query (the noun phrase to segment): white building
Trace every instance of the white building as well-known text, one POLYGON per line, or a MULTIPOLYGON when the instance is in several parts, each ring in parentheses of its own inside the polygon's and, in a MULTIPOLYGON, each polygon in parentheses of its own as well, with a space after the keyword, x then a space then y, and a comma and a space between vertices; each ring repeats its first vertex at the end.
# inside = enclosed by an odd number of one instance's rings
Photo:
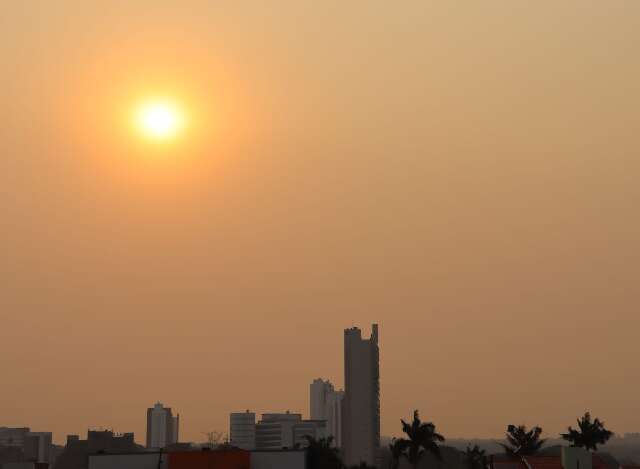
POLYGON ((242 449, 251 450, 256 448, 256 426, 255 413, 251 412, 248 409, 246 412, 230 413, 230 441, 231 445, 242 449))
POLYGON ((263 414, 261 419, 256 426, 256 449, 263 450, 280 450, 284 448, 292 449, 294 445, 293 432, 293 426, 297 423, 302 421, 302 414, 287 412, 285 413, 271 413, 263 414))
POLYGON ((154 448, 159 449, 178 442, 179 436, 179 415, 174 417, 172 413, 172 409, 164 407, 162 403, 158 402, 151 408, 147 409, 147 437, 146 444, 147 448, 154 448))
POLYGON ((360 328, 345 329, 344 342, 345 393, 343 401, 342 420, 342 448, 345 462, 348 466, 357 465, 363 461, 370 465, 376 466, 379 457, 380 437, 380 403, 378 326, 374 323, 370 339, 363 339, 360 328))
POLYGON ((261 450, 275 450, 290 449, 294 448, 298 445, 305 446, 307 442, 306 435, 317 439, 326 437, 326 422, 323 420, 303 420, 301 414, 297 413, 291 413, 287 411, 286 413, 273 413, 263 414, 261 419, 256 426, 256 449, 261 450))
POLYGON ((315 379, 310 386, 310 418, 313 420, 324 420, 327 422, 326 429, 326 435, 333 437, 336 447, 342 447, 342 401, 345 393, 342 390, 336 391, 332 383, 321 379, 315 379))

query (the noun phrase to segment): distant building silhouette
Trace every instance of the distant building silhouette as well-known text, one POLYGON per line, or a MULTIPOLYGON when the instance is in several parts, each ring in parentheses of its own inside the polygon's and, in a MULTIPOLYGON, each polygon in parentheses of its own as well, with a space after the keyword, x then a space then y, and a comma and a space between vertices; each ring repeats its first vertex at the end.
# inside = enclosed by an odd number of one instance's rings
POLYGON ((25 438, 24 445, 25 460, 41 463, 48 463, 52 462, 51 454, 52 450, 52 432, 28 432, 25 438))
POLYGON ((30 428, 26 427, 0 427, 0 446, 7 447, 12 447, 23 448, 26 436, 30 433, 30 428))
POLYGON ((303 420, 293 426, 293 434, 294 448, 298 447, 303 448, 308 446, 308 442, 307 437, 311 437, 317 440, 323 438, 327 438, 327 424, 326 420, 303 420))
POLYGON ((147 427, 146 444, 147 448, 154 448, 159 449, 178 442, 179 436, 179 415, 174 417, 171 408, 164 407, 162 403, 158 402, 151 408, 147 408, 147 427))
POLYGON ((12 461, 4 461, 5 463, 22 461, 38 463, 52 463, 52 432, 31 432, 29 427, 19 427, 15 428, 7 427, 0 427, 0 447, 9 450, 6 457, 12 461))
POLYGON ((286 413, 271 413, 263 414, 261 419, 256 426, 256 450, 280 450, 286 448, 291 449, 298 446, 303 447, 307 444, 306 435, 318 439, 326 436, 326 421, 322 420, 303 420, 301 414, 297 413, 291 413, 287 411, 286 413))
POLYGON ((55 461, 55 469, 87 469, 89 462, 89 456, 97 454, 131 453, 143 451, 142 447, 134 443, 134 433, 115 434, 111 431, 93 431, 89 430, 87 436, 87 440, 80 440, 77 435, 69 435, 67 438, 67 443, 64 449, 55 461))
POLYGON ((247 450, 251 450, 256 448, 256 415, 248 410, 246 412, 232 413, 230 415, 230 444, 235 447, 247 450))
POLYGON ((332 383, 321 379, 315 379, 310 386, 310 418, 313 420, 325 420, 327 423, 327 436, 332 436, 337 447, 342 447, 342 402, 345 394, 342 390, 336 391, 332 383))
POLYGON ((360 329, 356 328, 346 329, 344 333, 344 358, 345 390, 342 413, 343 430, 342 435, 342 447, 345 463, 349 465, 357 465, 363 461, 370 465, 376 465, 379 456, 380 438, 380 405, 378 325, 373 323, 371 339, 363 339, 360 329))

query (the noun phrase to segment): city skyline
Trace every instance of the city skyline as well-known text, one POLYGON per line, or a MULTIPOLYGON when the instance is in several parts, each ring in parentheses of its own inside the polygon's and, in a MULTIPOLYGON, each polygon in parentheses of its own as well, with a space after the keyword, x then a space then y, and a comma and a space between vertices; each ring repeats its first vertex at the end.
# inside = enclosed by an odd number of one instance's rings
MULTIPOLYGON (((120 434, 132 434, 137 435, 136 442, 142 445, 153 448, 150 444, 149 435, 150 416, 154 408, 147 408, 145 424, 140 430, 140 424, 131 425, 95 423, 84 427, 79 431, 71 432, 44 432, 53 435, 52 442, 56 444, 64 444, 69 435, 82 435, 87 432, 108 430, 120 434)), ((254 417, 258 415, 278 415, 288 413, 304 416, 313 421, 313 395, 308 384, 299 388, 295 394, 296 398, 301 397, 305 404, 299 407, 284 404, 279 407, 267 407, 261 408, 250 404, 249 409, 236 414, 251 412, 254 417)), ((187 426, 186 434, 191 436, 183 437, 183 442, 196 443, 207 443, 206 433, 213 431, 221 435, 231 439, 231 434, 229 426, 229 411, 223 417, 225 424, 219 427, 212 425, 208 426, 205 431, 197 431, 187 426)), ((504 428, 495 435, 469 434, 451 435, 450 439, 464 441, 501 438, 504 428)), ((317 378, 315 373, 311 372, 314 377, 311 384, 320 383, 344 395, 344 385, 334 384, 340 382, 334 378, 325 380, 317 378)), ((347 337, 353 332, 360 338, 363 331, 359 327, 352 326, 344 330, 346 342, 340 342, 340 346, 344 345, 344 349, 340 349, 340 359, 344 359, 345 367, 347 359, 346 355, 347 337)), ((390 438, 400 433, 398 425, 396 425, 395 431, 381 432, 380 436, 384 438, 390 438)), ((372 340, 378 341, 378 325, 374 323, 370 330, 372 340)), ((554 431, 545 426, 545 435, 555 437, 564 427, 554 431)), ((634 427, 630 431, 622 432, 622 435, 632 436, 639 434, 634 427)), ((24 428, 31 427, 27 424, 21 425, 11 425, 4 422, 5 427, 18 428, 24 428)), ((180 412, 176 416, 172 416, 171 425, 180 422, 180 412)), ((528 416, 522 423, 541 422, 528 416)), ((178 442, 177 434, 172 434, 172 439, 169 444, 178 442)), ((259 401, 260 393, 256 393, 252 401, 259 401)), ((396 420, 407 417, 403 414, 397 416, 396 420)), ((220 416, 214 416, 211 421, 220 420, 220 416)), ((156 402, 155 407, 162 407, 162 402, 156 402)), ((338 374, 345 376, 346 369, 338 374)), ((171 408, 162 408, 165 410, 171 413, 171 408)), ((446 419, 441 425, 446 428, 446 419)), ((406 413, 407 415, 414 410, 410 409, 406 413)), ((378 359, 383 360, 384 354, 378 359)), ((342 433, 345 427, 341 427, 342 433)), ((142 419, 133 418, 137 421, 142 419)), ((182 428, 179 429, 182 435, 182 428)), ((169 429, 169 424, 165 423, 169 429)))
MULTIPOLYGON (((166 407, 159 401, 147 409, 145 438, 142 432, 122 431, 113 426, 96 425, 88 426, 82 432, 59 434, 52 438, 53 432, 32 432, 28 425, 22 426, 0 426, 0 447, 2 443, 1 431, 8 428, 17 431, 19 435, 48 435, 50 443, 61 444, 86 432, 113 432, 118 436, 132 437, 138 434, 137 442, 149 449, 159 449, 179 443, 204 444, 211 443, 207 436, 215 434, 220 442, 228 441, 242 449, 272 449, 256 443, 257 430, 262 423, 278 422, 281 417, 287 420, 293 419, 287 432, 293 431, 292 438, 284 447, 294 447, 294 442, 301 443, 303 433, 296 434, 294 428, 296 424, 310 424, 315 421, 323 420, 322 433, 312 432, 316 438, 334 437, 338 447, 344 451, 342 444, 349 427, 343 419, 349 400, 344 399, 346 393, 341 386, 338 390, 329 379, 315 378, 308 387, 306 407, 299 411, 290 406, 285 406, 279 409, 257 410, 254 406, 242 412, 230 412, 226 422, 228 426, 200 433, 199 438, 179 440, 181 428, 179 411, 174 417, 171 407, 166 407), (244 434, 234 442, 233 435, 233 423, 236 419, 244 434), (248 441, 245 430, 248 422, 253 426, 252 435, 248 441), (338 438, 331 432, 337 428, 339 432, 338 438), (257 414, 263 416, 259 422, 256 418, 257 414), (332 412, 339 412, 338 417, 332 412), (250 417, 251 423, 245 418, 250 417)), ((370 339, 363 339, 361 328, 353 326, 344 330, 344 339, 342 352, 344 365, 343 376, 347 379, 349 369, 356 369, 358 378, 353 377, 351 382, 360 381, 354 398, 360 407, 362 403, 361 392, 374 393, 374 397, 379 396, 379 362, 382 357, 378 350, 379 332, 379 325, 374 323, 370 328, 370 339), (362 373, 363 364, 367 369, 372 367, 372 374, 362 373), (370 385, 362 383, 371 378, 375 379, 370 385)), ((461 442, 478 441, 491 442, 495 445, 495 440, 482 435, 453 435, 449 440, 460 447, 461 442)), ((637 438, 640 432, 631 431, 613 435, 616 437, 637 438)), ((397 429, 395 433, 377 433, 378 439, 383 438, 387 441, 400 433, 397 429)), ((547 427, 546 436, 552 440, 558 436, 547 427)), ((375 408, 369 417, 380 417, 375 408)), ((374 402, 374 407, 379 406, 379 402, 374 402)), ((257 392, 255 400, 259 400, 257 392)), ((503 437, 500 433, 498 440, 503 437)))
POLYGON ((0 312, 1 424, 51 432, 56 442, 98 426, 145 436, 144 410, 159 400, 181 411, 181 440, 194 441, 227 428, 229 411, 307 412, 308 385, 320 376, 343 388, 343 329, 377 322, 381 328, 381 434, 394 436, 416 408, 446 436, 498 438, 508 422, 540 425, 553 436, 588 409, 620 433, 638 431, 637 332, 640 328, 640 217, 640 142, 637 131, 640 105, 639 0, 481 1, 279 0, 276 7, 262 0, 3 0, 0 10, 0 312))

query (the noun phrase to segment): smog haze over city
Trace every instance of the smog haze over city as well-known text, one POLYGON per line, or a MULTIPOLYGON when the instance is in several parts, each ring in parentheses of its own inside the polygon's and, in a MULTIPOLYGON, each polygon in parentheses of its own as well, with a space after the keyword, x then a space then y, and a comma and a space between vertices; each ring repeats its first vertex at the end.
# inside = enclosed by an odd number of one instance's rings
POLYGON ((503 439, 507 424, 541 425, 547 437, 556 438, 588 410, 620 435, 640 431, 638 336, 640 328, 640 137, 640 2, 631 0, 490 1, 354 1, 0 0, 0 144, 0 360, 2 371, 0 425, 53 432, 53 441, 64 446, 67 433, 84 436, 90 427, 133 433, 143 445, 148 412, 158 400, 180 413, 180 441, 203 442, 212 431, 228 432, 231 411, 309 413, 309 385, 319 377, 345 388, 345 336, 355 326, 374 344, 371 324, 379 324, 380 435, 397 437, 415 409, 447 437, 503 439))

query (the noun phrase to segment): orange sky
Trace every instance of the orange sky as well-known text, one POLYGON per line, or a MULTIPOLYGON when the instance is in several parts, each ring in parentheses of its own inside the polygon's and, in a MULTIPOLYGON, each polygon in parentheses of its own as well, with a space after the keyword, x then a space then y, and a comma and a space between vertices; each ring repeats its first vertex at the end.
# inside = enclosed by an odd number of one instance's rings
POLYGON ((40 1, 6 0, 0 15, 0 144, 0 364, 3 371, 0 425, 25 425, 55 432, 56 441, 95 425, 133 432, 143 441, 146 407, 160 399, 183 414, 183 439, 204 440, 203 432, 226 428, 229 410, 307 410, 308 383, 317 376, 342 384, 342 328, 381 323, 382 433, 397 434, 399 419, 418 407, 447 436, 498 436, 508 423, 540 424, 553 436, 588 408, 619 432, 638 430, 640 376, 637 371, 639 247, 640 105, 640 2, 632 0, 499 1, 465 2, 308 1, 255 2, 70 0, 40 1), (132 135, 125 118, 136 101, 160 92, 184 101, 193 123, 177 143, 165 146, 149 145, 132 135))

